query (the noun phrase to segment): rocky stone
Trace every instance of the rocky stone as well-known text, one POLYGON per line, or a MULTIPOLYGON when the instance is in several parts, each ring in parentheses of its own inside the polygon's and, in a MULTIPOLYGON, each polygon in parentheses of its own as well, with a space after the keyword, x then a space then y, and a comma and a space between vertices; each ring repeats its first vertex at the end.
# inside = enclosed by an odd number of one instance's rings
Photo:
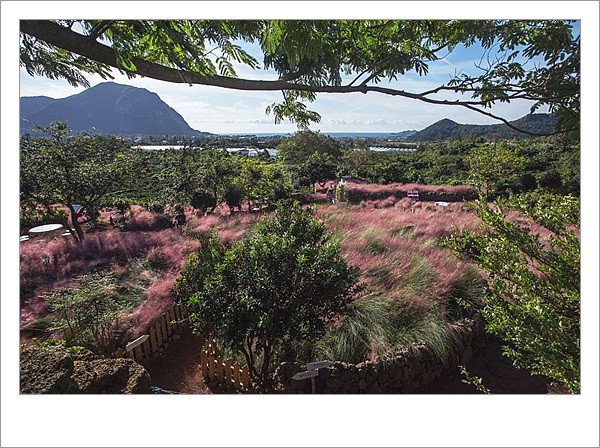
POLYGON ((130 359, 122 358, 109 358, 101 359, 88 350, 70 350, 60 347, 45 347, 21 353, 21 393, 43 394, 48 393, 64 394, 83 393, 99 394, 104 393, 148 393, 151 382, 150 376, 143 366, 130 359))
POLYGON ((22 352, 20 358, 20 393, 25 394, 67 394, 78 393, 79 389, 77 383, 73 380, 72 375, 74 367, 71 355, 67 350, 61 347, 46 347, 22 352))
POLYGON ((368 390, 369 393, 382 393, 384 392, 378 382, 375 382, 371 384, 368 390))
MULTIPOLYGON (((330 374, 321 371, 319 391, 326 393, 413 393, 423 385, 428 384, 444 372, 453 370, 459 362, 466 364, 473 356, 480 346, 485 345, 485 336, 482 320, 466 320, 456 326, 458 346, 459 350, 455 350, 444 359, 438 359, 428 348, 426 344, 414 344, 399 350, 396 356, 382 361, 365 361, 355 365, 337 361, 326 371, 330 374)), ((310 383, 302 384, 292 381, 295 393, 310 393, 310 383)), ((292 372, 287 376, 279 375, 286 367, 279 367, 276 372, 276 378, 280 378, 285 383, 289 383, 289 376, 296 372, 292 372)))
POLYGON ((122 393, 129 394, 146 393, 151 383, 150 376, 143 366, 130 359, 124 358, 116 359, 99 359, 88 362, 82 361, 75 361, 73 376, 79 387, 82 393, 91 393, 95 394, 108 393, 122 393))

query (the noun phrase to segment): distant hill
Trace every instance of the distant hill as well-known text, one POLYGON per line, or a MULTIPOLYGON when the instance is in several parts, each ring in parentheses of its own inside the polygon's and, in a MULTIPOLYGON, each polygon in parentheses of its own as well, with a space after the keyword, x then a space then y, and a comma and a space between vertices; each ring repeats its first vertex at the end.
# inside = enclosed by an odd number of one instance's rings
MULTIPOLYGON (((516 131, 505 124, 481 125, 460 124, 446 118, 439 121, 416 133, 406 138, 406 141, 413 142, 427 142, 460 138, 471 136, 479 136, 491 139, 494 134, 503 139, 524 138, 535 138, 535 136, 516 131)), ((513 126, 526 131, 540 133, 552 133, 557 122, 556 118, 549 114, 529 114, 517 120, 510 122, 513 126)))
POLYGON ((162 101, 158 95, 145 89, 109 82, 97 85, 80 93, 61 99, 55 99, 43 96, 31 97, 21 97, 20 102, 21 134, 32 132, 34 125, 48 126, 51 121, 67 121, 69 128, 75 131, 90 131, 94 126, 97 132, 107 134, 129 136, 138 134, 145 135, 201 136, 210 134, 192 129, 179 113, 162 101), (27 119, 27 123, 21 119, 27 119))
POLYGON ((396 133, 390 134, 394 137, 401 139, 405 139, 417 133, 419 131, 413 130, 405 130, 407 131, 403 131, 396 133))

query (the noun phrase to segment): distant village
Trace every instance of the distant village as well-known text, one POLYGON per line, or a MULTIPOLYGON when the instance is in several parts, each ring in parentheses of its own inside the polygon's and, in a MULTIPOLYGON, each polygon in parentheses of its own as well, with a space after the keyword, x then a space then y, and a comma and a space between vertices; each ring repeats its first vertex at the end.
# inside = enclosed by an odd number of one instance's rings
MULTIPOLYGON (((212 147, 226 150, 231 154, 252 157, 264 156, 275 157, 277 144, 292 136, 288 134, 265 136, 258 136, 253 134, 241 135, 208 134, 196 137, 188 137, 164 135, 135 135, 123 138, 130 141, 144 149, 157 149, 180 148, 185 146, 198 147, 212 147)), ((416 143, 402 142, 403 138, 392 136, 372 137, 360 138, 369 150, 381 152, 388 151, 415 152, 419 147, 416 143)), ((356 137, 335 137, 345 142, 348 147, 353 147, 356 137)))

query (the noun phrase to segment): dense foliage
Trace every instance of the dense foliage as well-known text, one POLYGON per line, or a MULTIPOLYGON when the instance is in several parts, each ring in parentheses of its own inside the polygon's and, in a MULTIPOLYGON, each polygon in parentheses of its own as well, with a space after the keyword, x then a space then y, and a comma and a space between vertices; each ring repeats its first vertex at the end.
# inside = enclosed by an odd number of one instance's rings
POLYGON ((71 225, 76 232, 74 236, 80 240, 85 238, 79 220, 85 215, 94 220, 99 209, 108 204, 129 184, 139 162, 138 152, 130 148, 128 144, 113 136, 109 137, 98 135, 90 136, 83 134, 70 137, 66 123, 54 122, 49 128, 43 129, 49 137, 34 139, 22 138, 20 146, 20 191, 21 210, 26 214, 36 211, 49 211, 51 219, 57 215, 51 209, 51 205, 58 204, 68 207, 71 218, 71 225), (75 205, 81 206, 78 210, 75 205))
POLYGON ((65 20, 49 21, 23 20, 20 25, 21 35, 20 63, 29 74, 67 79, 72 85, 87 85, 83 74, 94 73, 110 78, 110 66, 131 75, 138 75, 170 82, 209 85, 234 89, 283 91, 283 101, 267 108, 274 113, 276 122, 287 118, 303 127, 321 118, 316 112, 307 109, 305 102, 313 101, 318 93, 372 92, 409 98, 433 104, 461 106, 507 122, 485 109, 499 102, 525 99, 533 102, 532 112, 545 105, 559 118, 558 128, 578 135, 580 106, 580 38, 572 32, 572 21, 558 20, 523 21, 519 20, 252 20, 245 21, 203 20, 65 20), (478 42, 484 50, 481 60, 487 62, 480 74, 456 73, 446 84, 421 92, 411 92, 380 84, 412 71, 420 75, 428 74, 430 64, 462 45, 470 46, 478 42), (238 79, 233 63, 238 62, 255 70, 261 64, 239 45, 240 40, 259 44, 263 57, 262 65, 266 69, 274 69, 280 76, 275 80, 238 79), (440 95, 450 92, 457 94, 455 100, 449 101, 440 95))
POLYGON ((281 142, 277 147, 277 155, 288 171, 295 187, 310 187, 318 183, 323 185, 326 181, 336 179, 337 162, 342 154, 342 144, 334 138, 315 132, 306 130, 298 132, 292 137, 281 142))
POLYGON ((510 191, 515 193, 532 191, 539 187, 557 193, 579 195, 580 184, 579 169, 579 145, 561 137, 526 140, 514 140, 494 143, 472 137, 466 139, 432 143, 422 147, 414 152, 392 151, 382 152, 359 148, 346 149, 337 166, 337 174, 342 175, 350 175, 375 183, 386 184, 396 182, 435 185, 443 184, 454 185, 479 185, 483 182, 494 188, 490 196, 503 195, 510 191))
POLYGON ((262 220, 252 235, 226 248, 213 240, 207 240, 198 253, 190 258, 175 286, 175 295, 189 306, 193 326, 197 331, 213 334, 244 354, 253 377, 263 383, 267 381, 273 357, 279 352, 298 342, 315 340, 324 333, 328 321, 343 312, 359 291, 358 272, 347 265, 340 254, 339 243, 332 242, 324 226, 300 205, 280 205, 273 217, 262 220))
POLYGON ((115 298, 117 286, 112 276, 103 274, 94 274, 80 277, 76 288, 60 288, 45 296, 50 306, 50 310, 58 316, 54 329, 63 332, 67 345, 79 345, 88 347, 107 356, 111 355, 116 348, 113 331, 114 321, 119 316, 120 306, 115 298))
POLYGON ((448 243, 459 255, 468 256, 488 274, 488 286, 483 313, 487 323, 487 330, 505 339, 509 344, 503 350, 517 367, 530 369, 532 373, 544 375, 561 384, 574 394, 580 392, 580 246, 579 233, 580 217, 579 202, 575 197, 536 193, 520 196, 501 202, 498 207, 490 207, 483 201, 475 202, 475 209, 483 224, 482 233, 460 232, 453 236, 448 243), (518 224, 507 219, 507 212, 515 209, 532 221, 528 225, 518 224), (548 236, 543 237, 531 227, 532 222, 550 231, 548 236))

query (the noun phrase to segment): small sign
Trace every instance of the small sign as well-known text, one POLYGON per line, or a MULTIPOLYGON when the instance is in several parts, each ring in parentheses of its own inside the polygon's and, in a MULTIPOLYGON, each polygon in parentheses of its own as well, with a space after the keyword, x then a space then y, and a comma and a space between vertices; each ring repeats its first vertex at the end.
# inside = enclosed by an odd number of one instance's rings
POLYGON ((313 362, 307 364, 307 370, 317 370, 323 368, 329 367, 329 366, 333 365, 333 362, 328 360, 324 360, 324 361, 313 362))
POLYGON ((146 341, 149 337, 149 335, 144 335, 131 342, 126 345, 126 352, 128 352, 132 350, 146 341))
POLYGON ((305 371, 296 373, 292 378, 294 380, 299 380, 316 377, 320 375, 319 374, 318 370, 308 370, 310 371, 305 371))

